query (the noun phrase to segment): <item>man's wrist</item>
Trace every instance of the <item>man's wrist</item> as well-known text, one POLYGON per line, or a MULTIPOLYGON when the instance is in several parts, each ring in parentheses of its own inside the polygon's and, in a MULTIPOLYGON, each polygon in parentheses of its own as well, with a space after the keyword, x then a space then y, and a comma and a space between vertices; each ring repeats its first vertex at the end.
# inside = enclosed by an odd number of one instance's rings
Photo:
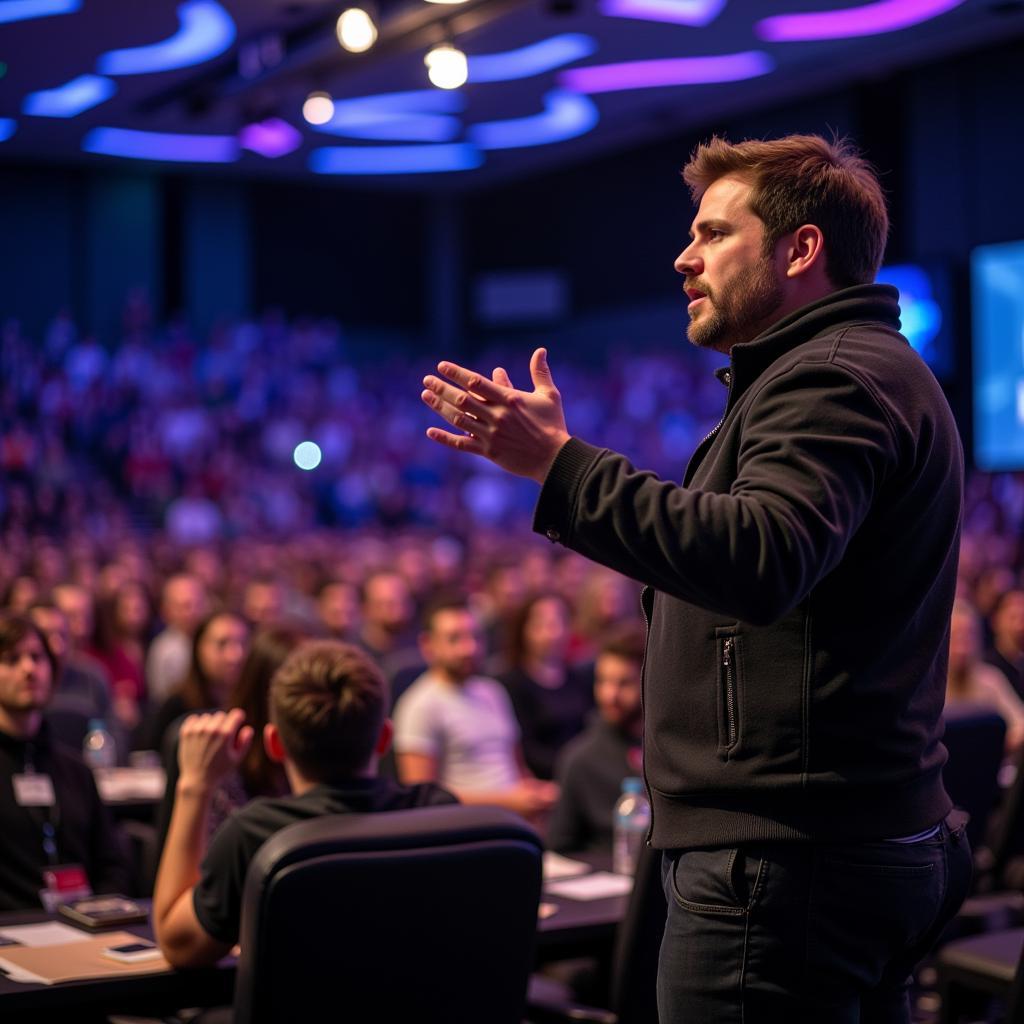
POLYGON ((179 778, 176 788, 176 797, 180 798, 202 800, 209 799, 216 788, 216 782, 201 776, 188 776, 184 775, 179 778))

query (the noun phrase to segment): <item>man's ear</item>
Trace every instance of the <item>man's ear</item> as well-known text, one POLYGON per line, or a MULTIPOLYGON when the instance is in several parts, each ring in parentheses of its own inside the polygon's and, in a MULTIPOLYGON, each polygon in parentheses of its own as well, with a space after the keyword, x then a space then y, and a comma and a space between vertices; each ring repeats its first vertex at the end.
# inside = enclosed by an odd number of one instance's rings
POLYGON ((279 731, 273 723, 268 723, 264 726, 263 737, 264 749, 270 760, 276 763, 283 763, 286 758, 286 753, 280 735, 279 731))
POLYGON ((383 757, 387 752, 391 745, 393 736, 393 724, 391 718, 385 718, 382 724, 380 732, 374 750, 376 757, 383 757))
POLYGON ((820 228, 812 224, 804 224, 787 237, 785 250, 786 264, 785 271, 787 277, 797 277, 808 273, 813 269, 825 271, 825 245, 823 233, 820 228))

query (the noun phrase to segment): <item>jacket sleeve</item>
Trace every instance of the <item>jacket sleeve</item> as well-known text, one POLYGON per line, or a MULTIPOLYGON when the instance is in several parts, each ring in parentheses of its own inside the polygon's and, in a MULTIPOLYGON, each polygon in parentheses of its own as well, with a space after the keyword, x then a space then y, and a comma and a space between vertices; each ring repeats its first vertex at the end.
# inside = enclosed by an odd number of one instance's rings
POLYGON ((534 529, 599 562, 670 595, 742 621, 762 626, 776 621, 799 603, 838 563, 898 459, 895 432, 878 399, 852 371, 825 362, 802 364, 761 384, 741 414, 735 474, 727 494, 685 487, 636 470, 624 457, 573 438, 562 447, 541 490, 534 519, 534 529))

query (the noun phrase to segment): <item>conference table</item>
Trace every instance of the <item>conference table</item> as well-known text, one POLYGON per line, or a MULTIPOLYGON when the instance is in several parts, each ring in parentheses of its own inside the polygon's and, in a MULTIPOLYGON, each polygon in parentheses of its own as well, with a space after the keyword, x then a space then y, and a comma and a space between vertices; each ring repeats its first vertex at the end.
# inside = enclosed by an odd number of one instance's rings
MULTIPOLYGON (((113 965, 111 976, 49 985, 14 981, 0 973, 0 1020, 7 1024, 23 1021, 33 1024, 54 1024, 59 1021, 90 1022, 92 1013, 99 1022, 111 1013, 157 1016, 185 1007, 228 1005, 232 1002, 237 959, 230 955, 209 969, 178 971, 167 969, 149 974, 116 974, 117 965, 113 965)), ((611 948, 616 926, 625 912, 628 895, 621 894, 583 900, 575 899, 552 892, 547 881, 542 898, 542 915, 538 920, 537 965, 559 959, 605 952, 611 948)), ((41 910, 0 913, 0 931, 12 926, 65 920, 41 910)), ((152 927, 149 922, 116 928, 151 940, 152 927)), ((587 858, 589 875, 598 876, 607 865, 608 858, 587 858)), ((148 907, 148 901, 138 900, 141 905, 148 907)))

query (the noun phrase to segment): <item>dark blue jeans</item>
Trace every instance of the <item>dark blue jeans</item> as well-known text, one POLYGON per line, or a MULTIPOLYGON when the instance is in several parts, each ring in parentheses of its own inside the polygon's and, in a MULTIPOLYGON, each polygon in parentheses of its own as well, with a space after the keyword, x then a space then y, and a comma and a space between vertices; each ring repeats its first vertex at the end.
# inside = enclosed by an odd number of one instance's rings
POLYGON ((908 984, 914 967, 929 950, 968 892, 972 860, 960 815, 954 812, 934 837, 911 844, 881 842, 847 845, 809 843, 762 843, 727 849, 674 851, 665 854, 663 872, 669 915, 659 961, 658 996, 660 1024, 907 1024, 910 1019, 908 984))

